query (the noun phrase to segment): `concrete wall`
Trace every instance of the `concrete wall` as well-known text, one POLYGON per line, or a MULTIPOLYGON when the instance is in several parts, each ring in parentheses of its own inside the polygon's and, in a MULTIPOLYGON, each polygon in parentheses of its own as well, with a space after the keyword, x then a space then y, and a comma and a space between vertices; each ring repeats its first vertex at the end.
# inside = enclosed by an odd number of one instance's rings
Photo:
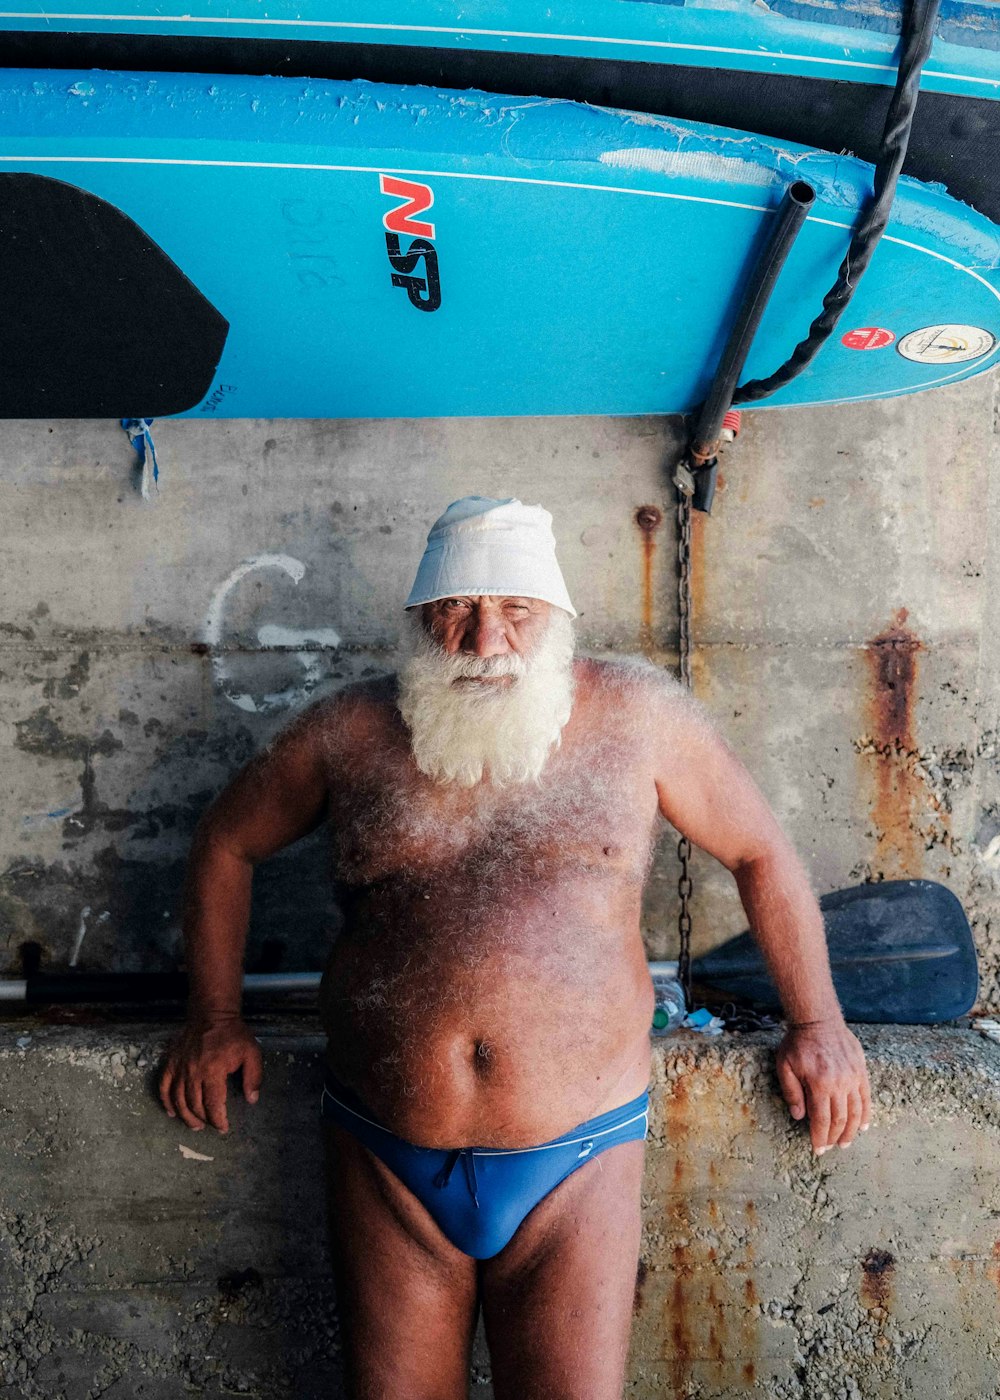
MULTIPOLYGON (((576 419, 400 422, 164 421, 155 425, 163 489, 146 505, 131 482, 131 448, 114 422, 3 423, 0 495, 0 782, 9 819, 0 830, 0 975, 18 970, 23 944, 38 945, 46 967, 162 969, 177 965, 179 894, 188 839, 199 814, 227 777, 302 704, 353 677, 391 666, 404 596, 429 523, 447 501, 470 491, 540 500, 551 508, 585 647, 597 652, 646 651, 672 666, 675 640, 673 495, 663 468, 677 452, 675 421, 576 419), (664 523, 648 534, 635 521, 643 504, 661 508, 664 523)), ((992 374, 959 386, 883 403, 746 415, 744 436, 726 460, 713 519, 696 518, 697 689, 761 782, 809 865, 817 890, 902 874, 944 879, 967 904, 984 960, 983 1004, 1000 1005, 1000 780, 997 776, 1000 640, 992 615, 1000 581, 1000 480, 996 424, 999 377, 992 374)), ((255 968, 321 967, 336 924, 319 835, 260 871, 249 964, 255 968)), ((700 856, 696 861, 696 943, 704 948, 743 926, 730 878, 700 856)), ((676 872, 667 838, 650 884, 646 924, 651 955, 673 954, 676 872)))
MULTIPOLYGON (((732 1400, 753 1394, 775 1400, 998 1400, 1000 1388, 1000 1048, 965 1030, 864 1030, 876 1104, 872 1130, 848 1150, 815 1158, 778 1097, 772 1073, 773 1037, 672 1038, 657 1048, 627 1400, 732 1400)), ((341 1400, 339 1332, 325 1238, 324 1180, 318 1111, 322 1038, 266 1018, 255 1025, 265 1050, 265 1087, 257 1107, 236 1104, 231 1135, 194 1134, 164 1115, 153 1097, 153 1076, 165 1036, 144 1026, 73 1029, 25 1022, 0 1033, 0 1400, 218 1400, 237 1393, 251 1400, 341 1400)), ((489 1361, 480 1339, 470 1380, 471 1400, 490 1400, 489 1361)))
MULTIPOLYGON (((392 662, 402 600, 430 521, 450 499, 470 491, 540 500, 551 508, 585 647, 599 654, 641 650, 675 665, 672 493, 663 469, 678 450, 676 423, 581 419, 453 422, 165 422, 155 425, 163 489, 148 506, 133 489, 130 448, 115 423, 0 424, 0 781, 7 820, 0 829, 0 976, 16 973, 33 946, 47 968, 163 970, 177 966, 182 865, 194 821, 228 776, 311 696, 392 662), (635 514, 649 504, 663 512, 661 527, 644 533, 635 514)), ((713 519, 695 519, 696 688, 760 781, 809 865, 817 890, 902 874, 944 879, 967 904, 983 959, 983 1005, 1000 1006, 1000 636, 992 615, 1000 581, 999 375, 910 400, 747 416, 740 444, 726 459, 713 519)), ((857 1397, 996 1400, 1000 1051, 966 1032, 867 1032, 880 1119, 857 1147, 814 1160, 774 1094, 767 1038, 668 1044, 659 1063, 629 1395, 727 1399, 755 1391, 785 1400, 857 1397)), ((72 1031, 21 1020, 0 1031, 0 1400, 180 1400, 180 1396, 338 1397, 336 1314, 320 1225, 319 1038, 264 1020, 269 1091, 230 1139, 191 1137, 151 1101, 151 1075, 164 1036, 146 1026, 72 1031)), ((337 925, 320 834, 260 870, 248 963, 253 969, 321 967, 337 925)), ((743 925, 727 875, 696 855, 696 943, 705 948, 743 925)), ((673 954, 676 870, 666 835, 646 900, 650 955, 673 954)), ((487 1362, 479 1350, 472 1394, 489 1396, 487 1362)))

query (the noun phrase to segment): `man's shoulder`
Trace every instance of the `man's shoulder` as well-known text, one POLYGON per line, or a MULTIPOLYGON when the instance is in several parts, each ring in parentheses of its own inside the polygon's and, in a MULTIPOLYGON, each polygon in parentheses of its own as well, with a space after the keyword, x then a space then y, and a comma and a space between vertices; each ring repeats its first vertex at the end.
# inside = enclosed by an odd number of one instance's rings
POLYGON ((338 741, 354 742, 374 736, 386 723, 395 709, 397 696, 397 680, 394 674, 385 674, 347 683, 328 695, 314 702, 301 712, 284 731, 286 735, 320 743, 326 748, 338 741))
POLYGON ((382 673, 346 683, 311 707, 317 724, 338 724, 375 722, 393 711, 398 700, 398 679, 394 673, 382 673))
POLYGON ((395 672, 386 672, 347 683, 330 697, 330 702, 339 709, 363 712, 380 712, 395 706, 398 695, 398 678, 395 672))
POLYGON ((670 672, 641 655, 625 655, 608 658, 578 658, 575 663, 577 680, 593 692, 619 704, 647 705, 655 701, 683 701, 689 698, 689 692, 670 672))
POLYGON ((577 674, 578 692, 604 729, 622 734, 630 745, 648 746, 657 751, 665 740, 682 747, 686 738, 696 733, 713 730, 712 722, 703 707, 670 671, 642 656, 627 655, 606 659, 586 658, 577 674))

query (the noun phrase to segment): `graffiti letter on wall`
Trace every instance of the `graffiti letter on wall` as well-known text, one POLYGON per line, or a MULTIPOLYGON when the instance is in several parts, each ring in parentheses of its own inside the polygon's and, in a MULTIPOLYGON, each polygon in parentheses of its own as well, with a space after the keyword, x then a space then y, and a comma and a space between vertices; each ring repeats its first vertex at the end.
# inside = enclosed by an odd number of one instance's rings
POLYGON ((207 613, 204 634, 210 652, 214 679, 224 695, 236 707, 251 713, 266 714, 292 707, 304 701, 322 678, 320 654, 300 648, 311 645, 334 649, 341 644, 339 634, 332 628, 294 629, 273 624, 260 626, 257 634, 262 650, 289 650, 304 670, 299 684, 256 698, 247 692, 239 690, 228 674, 223 638, 224 617, 227 599, 236 585, 250 573, 263 569, 279 569, 298 585, 306 571, 301 561, 283 554, 262 554, 243 562, 235 568, 216 590, 207 613))

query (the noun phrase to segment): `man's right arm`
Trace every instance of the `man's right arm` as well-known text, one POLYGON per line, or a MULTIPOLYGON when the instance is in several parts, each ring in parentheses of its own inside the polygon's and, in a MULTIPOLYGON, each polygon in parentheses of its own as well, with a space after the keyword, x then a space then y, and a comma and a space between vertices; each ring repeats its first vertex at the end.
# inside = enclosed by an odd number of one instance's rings
POLYGON ((752 931, 778 989, 787 1022, 787 1033, 776 1055, 781 1090, 795 1119, 808 1115, 814 1150, 819 1153, 837 1144, 845 1148, 870 1120, 870 1089, 862 1047, 844 1021, 832 979, 822 914, 804 867, 753 778, 698 705, 671 689, 659 710, 661 738, 658 744, 656 779, 661 813, 682 833, 732 871, 752 931))
POLYGON ((224 1133, 228 1131, 226 1100, 228 1075, 241 1070, 246 1100, 256 1102, 262 1073, 261 1048, 241 1016, 243 958, 248 927, 254 864, 313 831, 325 818, 328 786, 322 755, 322 718, 319 706, 300 717, 240 773, 211 806, 197 827, 188 866, 184 908, 184 935, 189 986, 188 1013, 186 1027, 170 1049, 160 1083, 160 1098, 165 1110, 199 1132, 208 1122, 224 1133))

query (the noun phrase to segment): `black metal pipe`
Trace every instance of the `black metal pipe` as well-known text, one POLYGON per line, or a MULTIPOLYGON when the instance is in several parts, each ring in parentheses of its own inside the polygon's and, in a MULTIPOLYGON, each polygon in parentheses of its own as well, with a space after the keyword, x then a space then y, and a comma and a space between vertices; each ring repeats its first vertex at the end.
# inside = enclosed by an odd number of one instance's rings
POLYGON ((735 390, 753 340, 781 269, 815 199, 815 190, 806 181, 794 181, 786 190, 770 237, 755 266, 707 397, 701 407, 689 450, 692 465, 701 466, 713 460, 717 453, 724 416, 731 406, 735 390))
POLYGON ((896 82, 885 120, 873 182, 873 198, 854 230, 848 251, 839 269, 837 280, 824 297, 821 311, 786 361, 768 376, 740 386, 734 393, 733 403, 751 403, 770 396, 795 378, 811 363, 830 336, 855 293, 889 221, 897 183, 906 155, 918 97, 922 69, 931 52, 941 0, 910 0, 904 15, 896 82))
MULTIPOLYGON (((39 1005, 63 1003, 119 1003, 126 1004, 175 1002, 187 1000, 189 979, 185 973, 67 973, 31 974, 24 978, 0 981, 0 1002, 15 1002, 39 1005)), ((244 974, 242 987, 246 993, 275 993, 303 991, 316 992, 322 975, 318 972, 244 974)))

